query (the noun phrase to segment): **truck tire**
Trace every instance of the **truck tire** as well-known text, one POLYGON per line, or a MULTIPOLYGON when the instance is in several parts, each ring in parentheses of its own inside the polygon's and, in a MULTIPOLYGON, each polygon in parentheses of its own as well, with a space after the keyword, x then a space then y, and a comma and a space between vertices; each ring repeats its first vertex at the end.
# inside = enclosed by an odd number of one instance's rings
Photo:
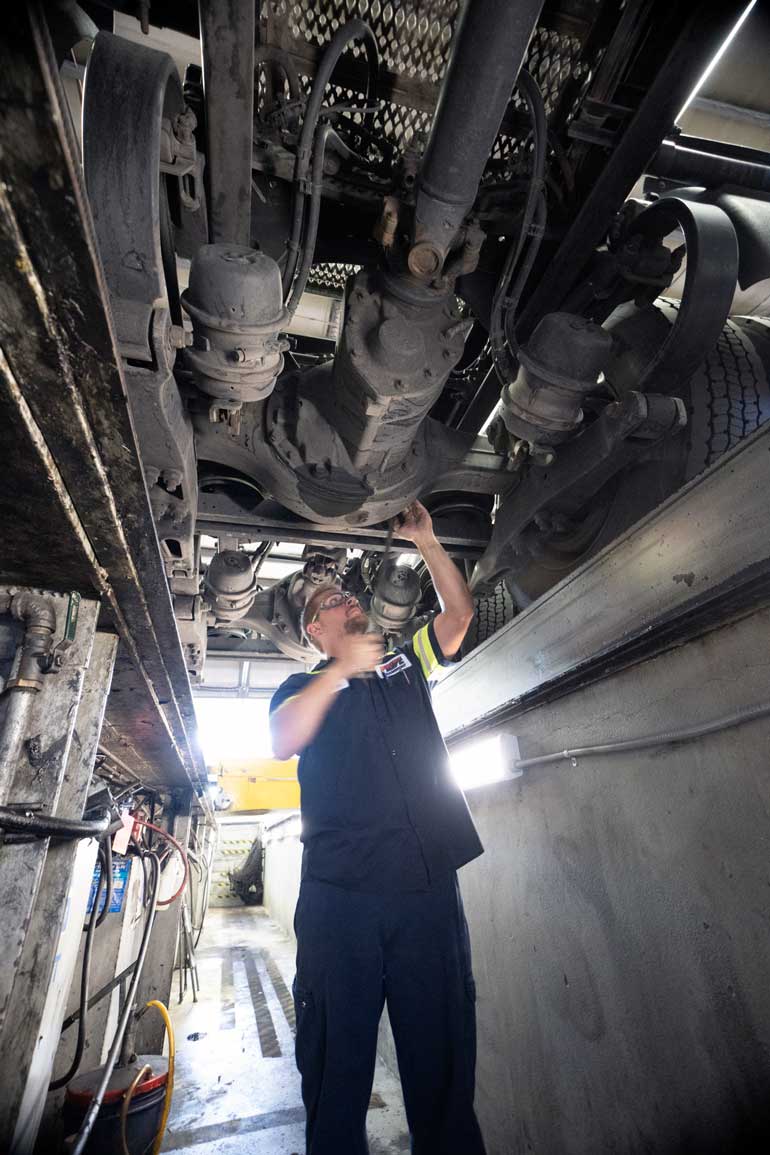
POLYGON ((500 581, 489 595, 476 600, 475 605, 474 616, 461 648, 461 654, 464 656, 510 621, 515 616, 516 608, 514 601, 504 581, 500 581))
POLYGON ((747 317, 727 321, 716 347, 690 380, 688 403, 690 419, 685 481, 696 476, 754 431, 770 417, 770 389, 768 383, 768 366, 770 362, 770 329, 763 323, 747 317))
MULTIPOLYGON (((740 317, 727 320, 718 342, 689 380, 676 390, 688 406, 689 422, 682 434, 663 443, 654 459, 630 468, 610 481, 570 537, 547 539, 542 534, 530 533, 531 545, 522 553, 520 566, 503 579, 516 611, 524 608, 722 456, 770 419, 770 325, 764 321, 740 317)), ((649 319, 659 332, 662 316, 672 324, 676 305, 660 301, 649 319)), ((488 612, 482 609, 484 623, 488 622, 488 612)))

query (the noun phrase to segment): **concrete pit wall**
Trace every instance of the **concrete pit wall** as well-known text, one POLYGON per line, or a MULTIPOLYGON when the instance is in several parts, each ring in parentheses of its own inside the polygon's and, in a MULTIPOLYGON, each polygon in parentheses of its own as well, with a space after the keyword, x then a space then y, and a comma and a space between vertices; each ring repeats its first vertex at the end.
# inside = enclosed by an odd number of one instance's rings
POLYGON ((300 841, 300 822, 298 813, 290 813, 273 820, 265 816, 263 834, 265 850, 264 906, 272 918, 289 933, 293 936, 293 925, 294 911, 299 891, 302 854, 302 845, 300 841))
MULTIPOLYGON (((770 719, 765 719, 686 744, 615 756, 593 757, 527 770, 523 777, 472 792, 468 797, 487 853, 461 872, 478 988, 477 1109, 491 1155, 593 1155, 617 1151, 627 1155, 756 1155, 770 1151, 770 719)), ((518 736, 523 757, 696 724, 770 698, 770 614, 763 612, 519 718, 509 729, 518 736)))

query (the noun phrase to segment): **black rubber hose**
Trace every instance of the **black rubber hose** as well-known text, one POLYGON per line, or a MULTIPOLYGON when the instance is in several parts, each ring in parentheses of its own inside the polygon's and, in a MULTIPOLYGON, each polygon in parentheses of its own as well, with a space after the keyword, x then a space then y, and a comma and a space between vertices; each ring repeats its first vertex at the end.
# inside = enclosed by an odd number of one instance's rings
POLYGON ((0 806, 0 829, 14 833, 29 834, 39 837, 67 838, 71 839, 82 838, 100 838, 108 831, 111 821, 110 811, 105 811, 103 817, 95 820, 76 820, 19 812, 0 806))
POLYGON ((137 991, 155 918, 160 878, 160 865, 157 856, 151 852, 147 852, 147 856, 152 862, 154 869, 153 889, 150 907, 138 953, 135 967, 112 1044, 102 1071, 102 1077, 81 1123, 80 1128, 72 1143, 70 1155, 82 1155, 101 1107, 105 1092, 118 1059, 129 1016, 133 1011, 137 991))
POLYGON ((375 101, 379 69, 379 60, 376 41, 370 27, 362 20, 355 18, 339 28, 328 44, 315 75, 305 112, 297 152, 294 183, 294 199, 291 232, 288 244, 287 263, 283 278, 284 297, 289 292, 297 265, 304 214, 305 191, 304 186, 310 166, 311 152, 326 87, 338 62, 348 45, 356 39, 364 42, 369 69, 368 75, 367 104, 371 104, 375 101))
POLYGON ((109 911, 112 902, 114 890, 113 883, 112 842, 111 836, 107 836, 103 841, 102 845, 104 853, 104 863, 102 868, 102 872, 106 878, 106 893, 104 906, 102 911, 97 918, 96 926, 99 927, 104 921, 109 911))
POLYGON ((311 193, 307 227, 303 248, 302 263, 292 289, 287 308, 290 318, 294 315, 306 286, 314 255, 317 236, 322 195, 324 158, 327 142, 334 129, 328 124, 321 124, 317 130, 313 155, 311 193))
POLYGON ((82 960, 77 1041, 72 1061, 66 1073, 49 1084, 49 1092, 59 1090, 68 1084, 76 1075, 83 1057, 86 1042, 91 958, 95 927, 99 925, 98 912, 102 890, 105 882, 106 874, 105 866, 106 856, 104 848, 100 845, 99 858, 101 867, 91 913, 86 926, 86 938, 82 960))
MULTIPOLYGON (((541 191, 536 204, 534 219, 531 228, 531 240, 509 295, 505 319, 505 331, 507 338, 505 349, 506 356, 510 357, 509 348, 517 348, 515 333, 515 318, 520 297, 534 265, 546 227, 547 211, 545 194, 541 191)), ((511 378, 505 378, 504 384, 511 378)), ((516 365, 512 371, 516 373, 516 365)))
POLYGON ((545 226, 545 205, 543 193, 547 150, 547 123, 543 98, 538 86, 527 70, 522 70, 518 79, 518 87, 527 105, 532 123, 533 141, 533 170, 525 204, 521 227, 516 241, 510 248, 494 295, 490 321, 490 339, 495 367, 501 382, 506 385, 517 372, 505 343, 503 313, 515 312, 525 279, 518 275, 512 296, 507 296, 509 283, 531 231, 537 214, 539 221, 535 223, 535 235, 532 239, 527 257, 527 276, 533 265, 545 226))

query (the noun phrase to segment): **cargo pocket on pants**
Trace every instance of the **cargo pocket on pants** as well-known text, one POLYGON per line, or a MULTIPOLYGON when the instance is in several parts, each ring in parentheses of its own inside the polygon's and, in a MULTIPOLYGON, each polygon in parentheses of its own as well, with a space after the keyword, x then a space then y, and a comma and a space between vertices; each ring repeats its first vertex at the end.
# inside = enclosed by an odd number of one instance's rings
POLYGON ((293 988, 296 1028, 295 1053, 297 1066, 301 1074, 312 1077, 312 1073, 319 1060, 318 1027, 314 995, 308 988, 298 985, 295 979, 293 988))

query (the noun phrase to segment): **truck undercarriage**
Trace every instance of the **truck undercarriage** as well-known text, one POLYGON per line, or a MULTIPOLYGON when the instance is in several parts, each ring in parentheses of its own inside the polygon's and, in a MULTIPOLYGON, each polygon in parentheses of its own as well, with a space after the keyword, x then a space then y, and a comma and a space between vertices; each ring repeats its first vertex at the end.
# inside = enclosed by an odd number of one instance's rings
POLYGON ((289 4, 272 0, 260 6, 202 2, 199 15, 181 3, 152 4, 152 26, 188 48, 186 64, 151 45, 118 5, 85 5, 51 20, 52 42, 75 121, 82 117, 83 174, 110 298, 135 434, 189 673, 199 677, 209 639, 236 638, 241 649, 309 657, 298 623, 307 592, 318 582, 338 581, 365 599, 382 629, 402 635, 436 606, 430 581, 404 542, 387 535, 392 517, 417 497, 429 507, 438 533, 470 578, 479 606, 467 649, 496 629, 759 425, 770 412, 768 329, 760 318, 742 315, 741 298, 768 275, 766 169, 761 152, 685 136, 675 122, 702 74, 741 16, 743 5, 502 3, 289 4))

